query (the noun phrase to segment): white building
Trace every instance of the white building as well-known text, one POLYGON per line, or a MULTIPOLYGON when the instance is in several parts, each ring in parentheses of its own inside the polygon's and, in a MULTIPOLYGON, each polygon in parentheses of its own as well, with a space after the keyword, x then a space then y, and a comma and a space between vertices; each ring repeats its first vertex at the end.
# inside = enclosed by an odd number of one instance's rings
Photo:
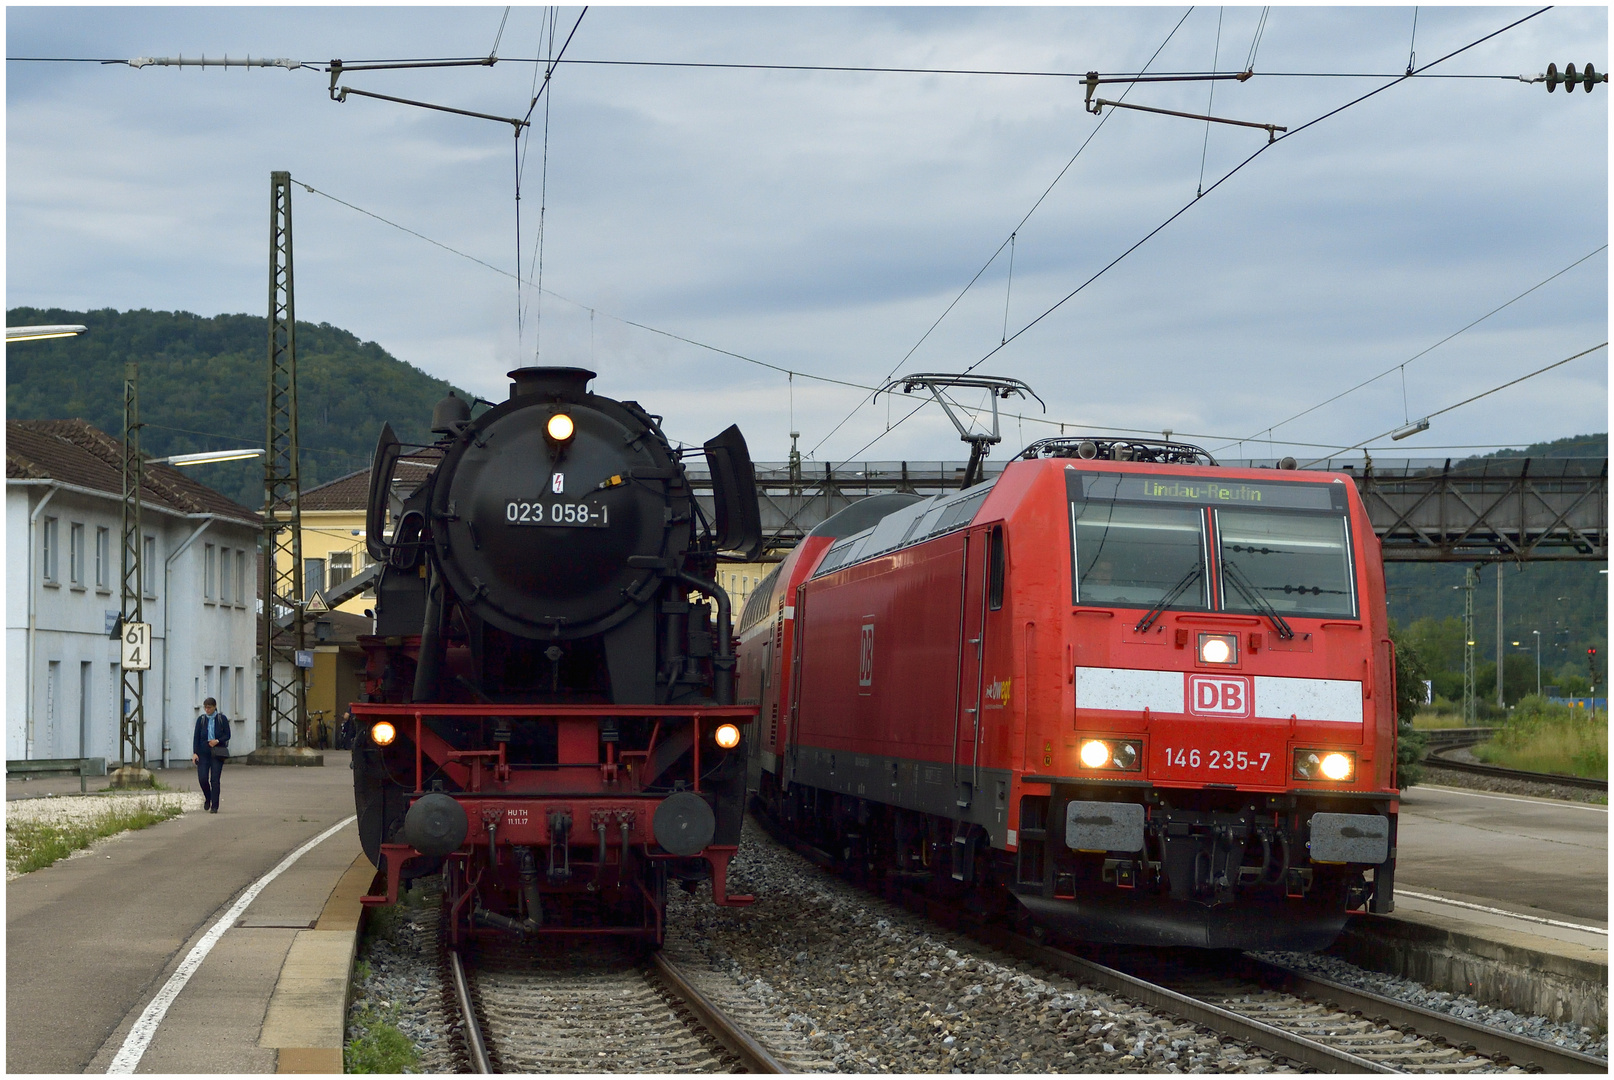
MULTIPOLYGON (((81 420, 7 421, 6 537, 7 681, 6 751, 8 759, 105 757, 111 766, 119 760, 120 644, 110 636, 121 606, 121 443, 81 420)), ((143 472, 144 620, 152 625, 152 666, 145 676, 144 704, 147 764, 168 760, 188 763, 193 719, 209 695, 232 720, 232 752, 240 754, 254 749, 257 727, 257 575, 259 515, 168 466, 147 463, 143 472)))

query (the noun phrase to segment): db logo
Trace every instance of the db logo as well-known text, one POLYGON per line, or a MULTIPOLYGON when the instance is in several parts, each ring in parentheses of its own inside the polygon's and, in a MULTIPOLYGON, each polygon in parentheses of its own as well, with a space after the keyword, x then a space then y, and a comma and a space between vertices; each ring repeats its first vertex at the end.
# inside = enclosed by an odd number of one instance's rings
POLYGON ((1188 710, 1190 714, 1229 717, 1249 717, 1253 715, 1252 687, 1249 678, 1237 676, 1190 675, 1188 679, 1188 710))

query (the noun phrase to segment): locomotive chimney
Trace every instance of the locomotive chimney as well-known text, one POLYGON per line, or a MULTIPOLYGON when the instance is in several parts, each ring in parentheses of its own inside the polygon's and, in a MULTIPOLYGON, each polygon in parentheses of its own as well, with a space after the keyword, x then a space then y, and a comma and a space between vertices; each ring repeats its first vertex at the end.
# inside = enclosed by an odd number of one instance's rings
POLYGON ((512 380, 510 399, 535 395, 542 399, 556 401, 581 402, 586 395, 588 382, 595 377, 596 373, 586 369, 571 367, 542 367, 532 366, 515 369, 507 373, 512 380))

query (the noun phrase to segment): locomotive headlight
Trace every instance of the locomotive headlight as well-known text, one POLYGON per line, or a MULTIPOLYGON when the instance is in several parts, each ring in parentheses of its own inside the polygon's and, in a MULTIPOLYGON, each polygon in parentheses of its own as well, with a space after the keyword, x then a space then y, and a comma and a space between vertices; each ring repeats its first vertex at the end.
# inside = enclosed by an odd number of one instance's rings
POLYGON ((1349 752, 1300 750, 1295 752, 1293 774, 1294 779, 1309 780, 1349 781, 1355 779, 1356 765, 1356 754, 1349 752))
POLYGON ((1237 637, 1233 635, 1211 634, 1201 633, 1198 638, 1198 657, 1201 663, 1214 664, 1237 664, 1238 656, 1237 637))
POLYGON ((393 743, 397 734, 395 726, 390 722, 383 720, 373 725, 371 729, 371 736, 376 745, 387 746, 393 743))
POLYGON ((563 412, 557 412, 548 419, 546 426, 546 433, 551 440, 556 443, 565 443, 572 439, 575 432, 574 422, 568 414, 563 412))
POLYGON ((719 726, 714 733, 714 737, 718 746, 724 749, 732 749, 740 743, 740 731, 737 725, 726 723, 719 726))
POLYGON ((1126 771, 1138 771, 1141 767, 1141 744, 1138 740, 1120 739, 1090 739, 1081 743, 1078 753, 1079 760, 1084 768, 1126 771))

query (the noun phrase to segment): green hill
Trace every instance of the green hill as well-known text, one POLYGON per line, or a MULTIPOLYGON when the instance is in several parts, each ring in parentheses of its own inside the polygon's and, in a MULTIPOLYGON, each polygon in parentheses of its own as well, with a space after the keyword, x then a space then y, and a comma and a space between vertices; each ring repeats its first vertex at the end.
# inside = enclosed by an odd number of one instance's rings
MULTIPOLYGON (((122 432, 123 363, 140 361, 141 449, 152 457, 266 443, 267 319, 243 314, 202 317, 186 312, 100 310, 85 312, 20 307, 7 311, 7 325, 84 324, 88 334, 16 345, 7 349, 7 416, 11 419, 52 419, 80 417, 116 437, 122 432)), ((301 483, 306 489, 368 466, 381 423, 390 421, 403 441, 428 441, 431 409, 451 386, 391 356, 382 347, 329 324, 296 323, 301 483)), ((195 467, 189 474, 255 510, 263 501, 262 459, 195 467)))

